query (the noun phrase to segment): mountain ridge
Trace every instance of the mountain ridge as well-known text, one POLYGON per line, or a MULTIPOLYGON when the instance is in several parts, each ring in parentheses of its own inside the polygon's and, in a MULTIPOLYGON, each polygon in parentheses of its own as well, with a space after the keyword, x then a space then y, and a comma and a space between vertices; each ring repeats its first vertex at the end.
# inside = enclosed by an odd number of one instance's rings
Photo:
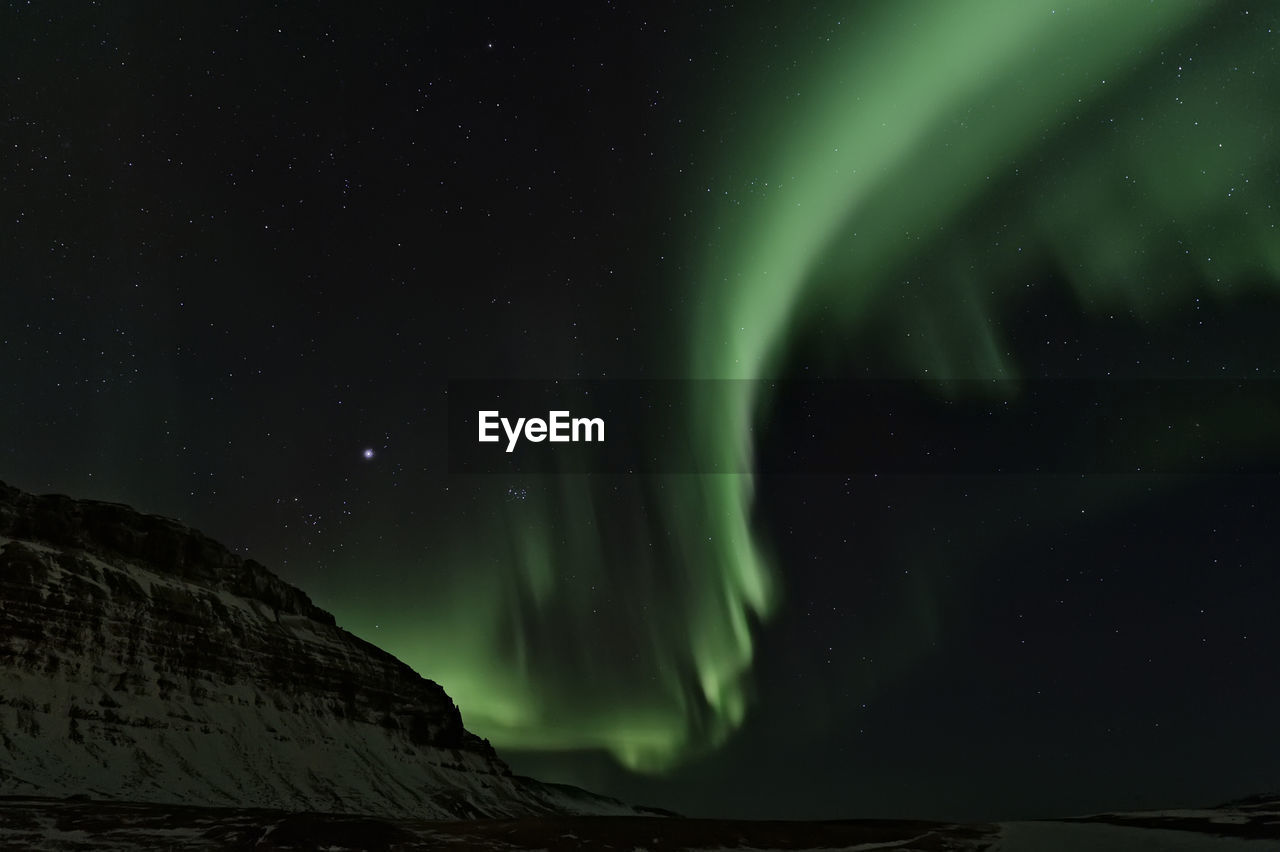
POLYGON ((464 728, 460 711, 440 685, 423 677, 393 655, 343 629, 303 591, 178 520, 139 512, 123 504, 28 493, 0 481, 0 758, 0 795, 75 795, 212 806, 256 806, 421 818, 520 817, 544 813, 652 813, 603 796, 514 776, 487 741, 464 728))

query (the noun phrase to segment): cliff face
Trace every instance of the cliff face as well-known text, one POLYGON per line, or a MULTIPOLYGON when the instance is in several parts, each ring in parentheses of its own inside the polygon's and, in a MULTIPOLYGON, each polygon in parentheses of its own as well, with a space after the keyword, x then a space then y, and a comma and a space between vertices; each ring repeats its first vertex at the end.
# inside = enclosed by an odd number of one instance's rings
POLYGON ((243 559, 207 537, 170 519, 141 514, 121 505, 28 494, 0 483, 0 794, 72 795, 187 804, 248 806, 433 818, 570 813, 635 812, 613 800, 513 776, 488 743, 465 730, 458 709, 439 685, 421 677, 397 659, 336 626, 334 618, 253 560, 243 559))

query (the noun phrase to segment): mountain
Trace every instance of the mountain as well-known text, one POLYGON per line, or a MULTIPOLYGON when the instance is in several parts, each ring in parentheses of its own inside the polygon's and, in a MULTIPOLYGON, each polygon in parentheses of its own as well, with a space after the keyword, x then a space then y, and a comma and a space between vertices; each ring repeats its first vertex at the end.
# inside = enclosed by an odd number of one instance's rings
POLYGON ((423 819, 526 816, 542 814, 631 814, 645 812, 585 791, 514 776, 487 741, 466 730, 458 709, 441 686, 422 677, 396 658, 337 626, 334 617, 265 568, 176 521, 110 503, 29 494, 0 482, 0 795, 68 797, 225 807, 255 807, 423 819))

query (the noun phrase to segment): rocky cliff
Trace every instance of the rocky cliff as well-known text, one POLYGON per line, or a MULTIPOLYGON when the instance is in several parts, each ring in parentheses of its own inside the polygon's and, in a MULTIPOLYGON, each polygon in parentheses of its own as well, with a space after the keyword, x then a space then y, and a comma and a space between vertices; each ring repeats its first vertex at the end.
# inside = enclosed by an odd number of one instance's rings
POLYGON ((636 813, 621 802, 514 776, 486 741, 466 731, 458 709, 442 688, 383 651, 338 627, 333 617, 254 560, 242 558, 200 533, 174 521, 114 504, 28 494, 0 483, 0 795, 65 795, 205 805, 253 806, 419 818, 527 815, 541 813, 636 813))

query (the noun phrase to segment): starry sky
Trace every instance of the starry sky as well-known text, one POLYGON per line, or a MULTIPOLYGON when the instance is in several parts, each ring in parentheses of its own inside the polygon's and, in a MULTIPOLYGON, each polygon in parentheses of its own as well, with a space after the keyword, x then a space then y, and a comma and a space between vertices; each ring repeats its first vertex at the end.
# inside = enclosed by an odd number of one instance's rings
POLYGON ((963 3, 689 4, 6 4, 0 29, 4 79, 0 171, 0 478, 25 489, 116 501, 180 519, 273 568, 350 628, 439 682, 517 771, 695 815, 793 818, 883 816, 988 819, 1215 802, 1280 786, 1275 613, 1280 409, 1274 331, 1280 312, 1278 12, 1241 3, 975 0, 963 3), (468 381, 661 382, 681 432, 650 436, 638 471, 457 473, 447 448, 450 390, 468 381), (920 462, 963 444, 963 460, 920 462))

